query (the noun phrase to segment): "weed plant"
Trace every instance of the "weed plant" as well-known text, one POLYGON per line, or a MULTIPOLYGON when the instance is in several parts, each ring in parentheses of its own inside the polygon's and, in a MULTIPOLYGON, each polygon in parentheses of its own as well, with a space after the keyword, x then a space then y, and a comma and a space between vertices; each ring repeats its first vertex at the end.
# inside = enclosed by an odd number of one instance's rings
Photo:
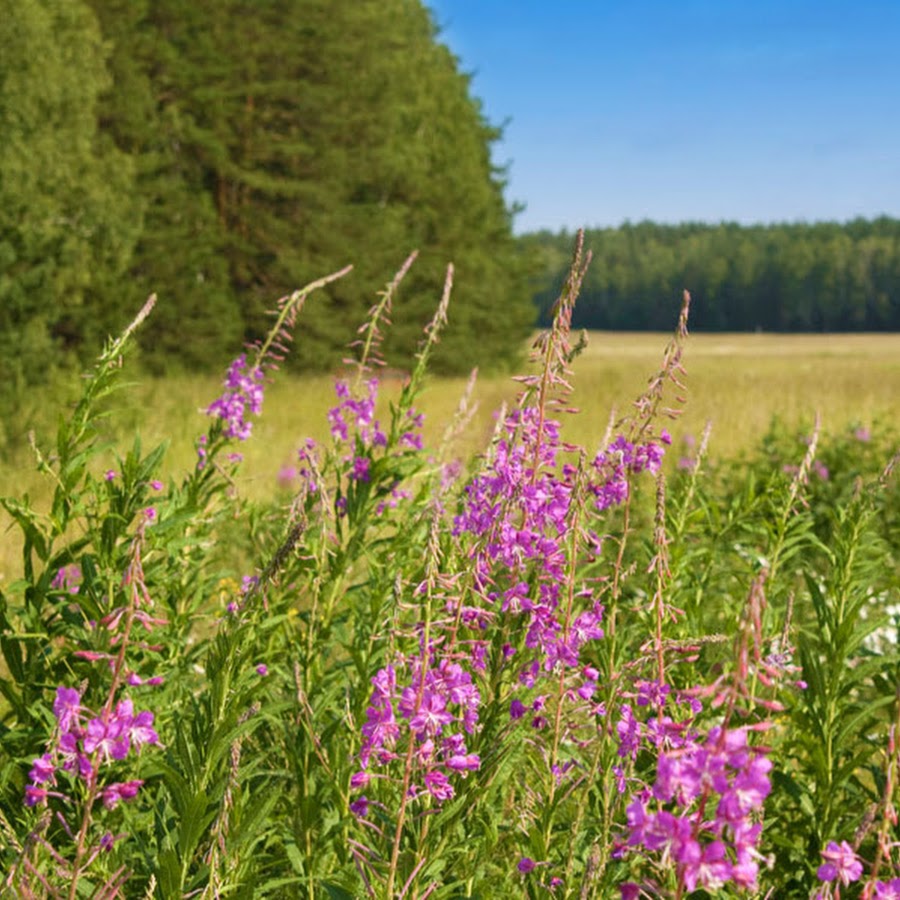
POLYGON ((35 446, 36 466, 54 489, 47 509, 35 508, 27 496, 2 498, 23 539, 22 572, 0 594, 0 872, 12 897, 605 898, 738 896, 899 898, 897 717, 898 494, 891 462, 892 435, 854 429, 825 447, 814 426, 802 444, 775 428, 755 454, 737 463, 707 464, 704 438, 668 480, 662 466, 683 388, 689 297, 658 372, 633 407, 590 447, 564 443, 560 422, 571 415, 571 366, 582 345, 569 334, 573 305, 588 264, 580 239, 549 331, 538 339, 516 403, 498 411, 492 441, 475 459, 456 460, 449 449, 473 412, 469 393, 438 444, 425 447, 417 401, 448 314, 453 269, 408 379, 383 418, 376 415, 382 338, 407 261, 363 322, 328 416, 329 439, 298 446, 294 496, 275 505, 241 499, 233 480, 304 301, 339 272, 279 301, 271 336, 233 361, 180 477, 161 478, 167 447, 108 446, 100 420, 150 300, 130 328, 106 348, 51 448, 35 446))

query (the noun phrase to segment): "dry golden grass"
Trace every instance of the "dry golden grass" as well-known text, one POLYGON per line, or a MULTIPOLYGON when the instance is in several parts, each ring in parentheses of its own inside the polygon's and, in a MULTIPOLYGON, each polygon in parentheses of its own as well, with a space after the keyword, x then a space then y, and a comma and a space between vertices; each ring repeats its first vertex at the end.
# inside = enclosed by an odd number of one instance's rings
MULTIPOLYGON (((684 415, 669 427, 676 437, 700 433, 708 419, 713 425, 711 455, 724 458, 752 446, 776 415, 790 424, 809 422, 819 411, 825 431, 838 431, 850 423, 869 425, 878 418, 900 421, 900 335, 716 335, 691 335, 684 356, 687 389, 684 415)), ((594 450, 604 435, 613 408, 622 416, 659 366, 668 336, 661 334, 593 333, 586 352, 576 361, 574 403, 581 411, 565 423, 566 438, 594 450)), ((282 374, 267 392, 263 417, 256 423, 253 438, 240 448, 246 455, 239 487, 251 497, 273 496, 280 467, 291 464, 304 438, 327 439, 326 411, 335 403, 331 377, 299 377, 282 374)), ((171 442, 168 473, 176 475, 195 462, 194 441, 205 425, 201 411, 219 392, 219 380, 213 377, 147 379, 120 394, 112 421, 121 446, 125 449, 138 429, 147 448, 163 439, 171 442)), ((473 394, 480 407, 457 451, 463 456, 482 449, 491 434, 495 412, 503 401, 512 402, 519 388, 508 378, 480 379, 473 394)), ((439 440, 464 391, 465 378, 431 380, 420 403, 426 415, 426 438, 433 443, 439 440)), ((27 491, 41 506, 50 488, 38 479, 28 452, 0 467, 0 493, 18 496, 27 491)), ((0 512, 0 585, 18 570, 19 545, 0 512)), ((401 384, 388 380, 383 389, 383 402, 395 397, 401 384)), ((103 468, 116 467, 112 451, 100 462, 103 468)))
MULTIPOLYGON (((791 425, 811 422, 818 411, 825 431, 838 431, 853 421, 868 425, 880 418, 900 419, 900 334, 836 335, 702 334, 689 336, 684 357, 687 392, 684 413, 672 433, 700 433, 708 419, 713 425, 711 454, 725 457, 752 446, 776 415, 791 425)), ((655 334, 592 333, 587 351, 576 363, 575 399, 582 412, 578 425, 581 439, 587 441, 590 433, 603 433, 611 404, 624 404, 644 388, 648 376, 658 367, 666 336, 655 334)))

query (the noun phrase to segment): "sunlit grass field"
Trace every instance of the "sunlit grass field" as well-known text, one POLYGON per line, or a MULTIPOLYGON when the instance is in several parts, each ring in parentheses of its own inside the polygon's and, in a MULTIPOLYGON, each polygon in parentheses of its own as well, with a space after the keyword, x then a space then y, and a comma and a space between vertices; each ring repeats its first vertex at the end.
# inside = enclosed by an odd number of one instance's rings
MULTIPOLYGON (((753 447, 776 415, 789 425, 807 428, 818 412, 825 432, 837 432, 852 424, 870 426, 878 420, 900 421, 900 334, 844 335, 697 334, 689 337, 684 358, 684 414, 670 427, 677 443, 687 435, 699 436, 708 420, 712 424, 711 457, 731 457, 753 447)), ((566 425, 566 438, 592 448, 601 442, 611 417, 628 414, 621 398, 638 396, 660 364, 668 335, 655 333, 594 333, 574 366, 574 404, 581 412, 566 425)), ((240 446, 245 458, 238 489, 251 498, 271 497, 279 488, 278 473, 296 460, 296 450, 306 438, 328 439, 326 412, 335 403, 331 376, 301 377, 281 372, 267 390, 263 414, 255 425, 253 439, 240 446)), ((124 449, 138 430, 146 446, 169 440, 168 470, 174 474, 195 463, 194 441, 204 428, 201 411, 220 391, 220 378, 179 376, 162 379, 139 378, 116 397, 109 420, 110 436, 124 449)), ((493 430, 494 414, 503 402, 513 402, 520 387, 507 376, 493 376, 477 380, 472 396, 479 409, 450 451, 465 459, 485 446, 493 430)), ((421 404, 426 417, 426 438, 432 446, 438 442, 455 413, 466 388, 466 378, 434 378, 429 384, 421 404)), ((24 449, 0 465, 0 495, 28 493, 35 499, 49 494, 49 488, 35 472, 31 453, 24 449)), ((4 536, 0 549, 0 581, 15 577, 20 549, 9 537, 7 518, 0 518, 4 536)), ((385 403, 399 391, 402 381, 395 375, 381 392, 385 403)), ((47 433, 55 422, 53 397, 44 397, 47 433)), ((115 469, 113 449, 107 463, 115 469)))

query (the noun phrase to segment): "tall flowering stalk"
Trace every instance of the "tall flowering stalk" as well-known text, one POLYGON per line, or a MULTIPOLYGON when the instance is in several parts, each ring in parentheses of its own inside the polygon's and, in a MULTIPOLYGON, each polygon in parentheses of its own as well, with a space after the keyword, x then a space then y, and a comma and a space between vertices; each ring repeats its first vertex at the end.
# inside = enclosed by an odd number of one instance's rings
MULTIPOLYGON (((296 319, 306 300, 312 293, 343 277, 353 269, 351 265, 304 286, 304 288, 282 298, 273 312, 275 322, 264 341, 251 345, 252 359, 248 361, 247 353, 240 354, 229 366, 223 385, 223 393, 208 406, 206 411, 209 416, 221 421, 221 435, 226 439, 248 440, 252 431, 252 422, 247 419, 249 415, 261 415, 266 372, 276 370, 286 354, 293 337, 293 330, 296 319)), ((199 447, 201 468, 205 466, 210 452, 209 442, 219 434, 214 431, 199 447)))
MULTIPOLYGON (((369 822, 377 781, 396 782, 400 790, 386 886, 393 890, 404 819, 410 804, 421 796, 437 807, 454 797, 463 776, 481 777, 481 756, 470 750, 469 740, 483 741, 480 707, 489 699, 492 721, 500 704, 506 708, 504 730, 538 749, 534 788, 544 793, 535 809, 540 846, 550 849, 556 793, 566 797, 583 778, 581 756, 599 708, 596 699, 598 671, 591 661, 591 646, 603 639, 603 605, 591 584, 579 576, 581 561, 595 550, 598 540, 589 527, 590 517, 626 500, 631 479, 643 472, 659 472, 664 448, 654 440, 636 444, 621 436, 597 454, 591 465, 562 439, 560 422, 549 414, 551 410, 568 411, 569 367, 579 348, 569 343, 570 310, 588 262, 579 247, 550 332, 534 345, 540 373, 520 380, 526 385, 516 409, 501 418, 489 458, 465 488, 452 528, 453 553, 447 561, 465 566, 465 572, 445 572, 441 580, 446 587, 437 593, 430 578, 422 592, 424 617, 412 629, 419 649, 376 674, 362 732, 361 768, 350 783, 359 794, 351 808, 369 822)), ((422 843, 430 817, 424 820, 417 842, 422 843)), ((381 788, 375 796, 391 795, 381 788)))
MULTIPOLYGON (((552 327, 538 342, 518 401, 501 410, 487 452, 467 467, 427 449, 418 399, 429 358, 447 321, 453 270, 398 400, 387 403, 377 378, 384 327, 410 258, 383 291, 353 344, 355 372, 337 382, 325 443, 304 442, 274 506, 241 501, 229 476, 235 442, 250 438, 267 377, 283 355, 304 291, 282 300, 273 334, 235 360, 183 481, 159 476, 164 447, 110 457, 93 423, 124 346, 115 341, 85 388, 90 399, 61 425, 56 451, 38 456, 55 496, 46 515, 22 501, 3 500, 25 538, 23 578, 0 584, 0 747, 0 883, 15 896, 258 896, 447 898, 460 896, 681 898, 690 894, 896 898, 900 894, 894 736, 883 767, 868 764, 896 711, 891 632, 876 612, 894 596, 892 561, 879 548, 862 486, 850 507, 822 515, 845 455, 877 443, 868 433, 829 455, 825 431, 791 475, 755 460, 731 471, 715 460, 664 480, 669 434, 662 421, 679 410, 687 303, 661 368, 633 410, 585 448, 566 442, 579 342, 570 335, 572 304, 589 258, 580 239, 552 327)), ((882 499, 876 513, 893 522, 891 505, 882 499)), ((456 422, 467 417, 474 377, 456 422)))
MULTIPOLYGON (((125 693, 129 687, 160 683, 154 675, 145 680, 130 668, 129 651, 136 642, 133 633, 136 626, 149 630, 166 623, 150 614, 152 602, 145 584, 141 559, 146 529, 153 521, 156 512, 148 508, 132 542, 130 558, 122 583, 123 603, 110 609, 100 623, 108 650, 78 650, 75 655, 109 667, 110 681, 102 707, 93 711, 84 703, 83 689, 58 686, 52 708, 57 723, 46 753, 33 761, 24 800, 27 807, 57 807, 56 816, 74 845, 69 859, 64 857, 59 846, 52 851, 68 887, 65 896, 73 900, 93 863, 126 835, 94 827, 106 817, 98 811, 98 805, 107 812, 136 797, 144 783, 140 778, 122 779, 131 755, 140 753, 142 746, 159 744, 152 711, 137 711, 131 698, 125 693)), ((6 882, 14 889, 20 889, 39 873, 34 861, 25 856, 6 882)), ((125 869, 118 869, 108 879, 106 888, 112 896, 129 876, 125 869)), ((34 835, 34 848, 50 848, 39 832, 34 835)), ((45 875, 41 882, 50 887, 45 875)))

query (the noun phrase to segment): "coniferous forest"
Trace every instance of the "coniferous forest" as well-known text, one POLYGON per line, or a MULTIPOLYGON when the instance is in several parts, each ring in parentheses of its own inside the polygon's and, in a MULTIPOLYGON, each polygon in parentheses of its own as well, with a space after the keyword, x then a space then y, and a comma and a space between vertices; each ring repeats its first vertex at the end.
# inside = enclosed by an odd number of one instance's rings
MULTIPOLYGON (((740 226, 735 223, 663 225, 646 222, 587 232, 586 243, 594 253, 592 259, 573 318, 577 327, 616 330, 665 330, 671 321, 674 299, 685 289, 692 291, 692 328, 705 331, 839 332, 900 330, 900 221, 884 217, 869 221, 860 219, 846 223, 784 224, 740 226)), ((522 237, 523 251, 535 264, 534 295, 542 324, 549 322, 549 311, 562 282, 574 236, 543 232, 522 237)))
POLYGON ((534 320, 502 191, 502 173, 493 167, 489 149, 500 133, 487 122, 451 52, 437 40, 431 14, 417 0, 0 0, 0 297, 0 336, 10 347, 30 346, 33 365, 43 369, 52 351, 68 350, 90 359, 103 335, 116 332, 150 292, 159 294, 158 312, 142 338, 143 359, 152 366, 207 366, 243 340, 254 340, 267 326, 265 311, 283 294, 352 262, 355 270, 304 312, 304 332, 292 359, 305 368, 335 365, 344 354, 347 322, 361 319, 379 291, 414 248, 421 252, 397 302, 391 343, 409 356, 439 297, 449 260, 455 264, 453 324, 435 360, 438 369, 465 369, 486 358, 501 363, 514 357, 534 320))
MULTIPOLYGON (((0 0, 0 377, 5 386, 38 382, 55 363, 84 362, 151 292, 159 295, 157 313, 140 338, 143 364, 152 370, 213 368, 229 347, 260 337, 275 298, 352 262, 353 274, 334 283, 304 313, 304 330, 290 364, 303 369, 332 368, 344 356, 346 323, 359 320, 411 249, 421 253, 395 305, 388 355, 406 365, 442 286, 448 261, 456 265, 451 324, 433 362, 437 371, 466 371, 473 365, 505 367, 517 357, 530 327, 547 322, 570 258, 572 234, 542 232, 514 238, 502 172, 491 161, 491 149, 501 132, 487 121, 455 56, 442 44, 432 13, 418 0, 0 0)), ((593 257, 574 318, 580 328, 668 330, 683 288, 693 293, 692 324, 697 330, 872 331, 900 329, 900 221, 882 218, 870 222, 756 225, 633 224, 587 232, 593 257)))

